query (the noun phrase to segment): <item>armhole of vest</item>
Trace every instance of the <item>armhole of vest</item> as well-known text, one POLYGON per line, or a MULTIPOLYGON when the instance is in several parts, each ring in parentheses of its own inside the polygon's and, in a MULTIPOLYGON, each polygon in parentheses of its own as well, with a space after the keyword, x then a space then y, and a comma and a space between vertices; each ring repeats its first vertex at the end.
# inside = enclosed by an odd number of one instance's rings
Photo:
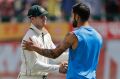
POLYGON ((76 36, 75 32, 72 32, 75 37, 76 37, 77 41, 77 45, 75 49, 72 48, 73 51, 76 50, 77 46, 78 48, 79 43, 77 35, 76 36))

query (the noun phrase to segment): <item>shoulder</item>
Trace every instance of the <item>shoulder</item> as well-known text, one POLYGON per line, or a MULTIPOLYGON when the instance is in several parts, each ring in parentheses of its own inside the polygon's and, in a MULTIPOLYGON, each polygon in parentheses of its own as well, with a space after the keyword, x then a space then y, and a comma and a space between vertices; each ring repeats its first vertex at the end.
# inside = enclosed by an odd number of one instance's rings
POLYGON ((75 32, 69 32, 68 34, 67 32, 65 39, 73 43, 77 38, 75 34, 73 33, 75 32))
POLYGON ((75 34, 73 35, 81 34, 82 34, 82 33, 84 30, 82 27, 78 29, 76 29, 73 31, 71 31, 75 34))
POLYGON ((23 38, 23 40, 28 40, 30 38, 28 37, 32 37, 35 36, 35 32, 34 34, 33 30, 29 29, 28 30, 25 34, 23 38))
POLYGON ((76 31, 71 31, 73 32, 70 32, 66 35, 73 38, 76 38, 76 31))
POLYGON ((74 32, 68 32, 66 35, 66 37, 74 37, 74 32))

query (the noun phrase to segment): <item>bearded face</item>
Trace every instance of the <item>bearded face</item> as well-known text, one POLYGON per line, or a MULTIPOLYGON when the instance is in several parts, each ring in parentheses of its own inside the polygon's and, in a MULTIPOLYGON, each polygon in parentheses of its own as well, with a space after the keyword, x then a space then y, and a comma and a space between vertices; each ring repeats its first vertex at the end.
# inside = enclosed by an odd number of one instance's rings
POLYGON ((73 13, 72 18, 73 16, 73 20, 72 24, 74 28, 76 28, 78 23, 77 18, 78 20, 77 14, 73 13))
POLYGON ((73 27, 76 28, 77 27, 77 23, 78 23, 76 19, 74 19, 72 23, 73 27))

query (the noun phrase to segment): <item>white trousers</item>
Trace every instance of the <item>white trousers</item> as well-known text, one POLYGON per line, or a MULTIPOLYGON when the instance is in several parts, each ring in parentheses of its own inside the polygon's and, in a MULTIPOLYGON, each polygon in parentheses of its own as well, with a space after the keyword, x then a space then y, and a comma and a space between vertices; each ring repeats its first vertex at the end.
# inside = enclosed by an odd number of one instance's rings
POLYGON ((43 76, 39 75, 41 76, 27 76, 21 75, 21 77, 20 75, 18 79, 46 79, 48 78, 43 78, 43 76))

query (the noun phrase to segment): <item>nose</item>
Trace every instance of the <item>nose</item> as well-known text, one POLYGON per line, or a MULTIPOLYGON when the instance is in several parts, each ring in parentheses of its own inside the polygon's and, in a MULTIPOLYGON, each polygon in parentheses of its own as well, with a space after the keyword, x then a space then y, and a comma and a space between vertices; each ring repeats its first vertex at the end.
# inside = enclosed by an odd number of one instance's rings
POLYGON ((41 16, 41 19, 46 20, 47 20, 47 17, 45 16, 41 16))
POLYGON ((46 15, 45 17, 44 17, 46 21, 47 19, 46 15))

